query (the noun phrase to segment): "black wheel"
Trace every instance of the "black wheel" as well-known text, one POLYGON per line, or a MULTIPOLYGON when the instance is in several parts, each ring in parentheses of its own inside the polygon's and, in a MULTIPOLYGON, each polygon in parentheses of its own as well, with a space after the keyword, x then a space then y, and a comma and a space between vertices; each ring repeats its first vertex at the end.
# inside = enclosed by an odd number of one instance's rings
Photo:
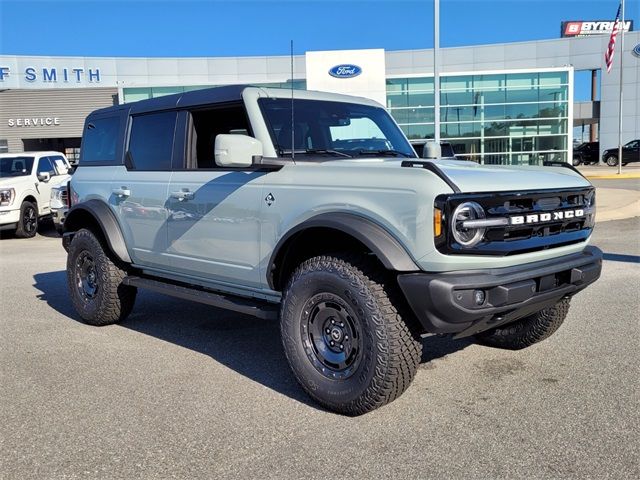
POLYGON ((548 338, 561 326, 565 319, 569 309, 570 303, 569 299, 563 299, 555 305, 512 323, 475 335, 476 340, 481 344, 488 346, 506 349, 515 350, 523 349, 548 338))
POLYGON ((134 287, 124 285, 122 281, 126 274, 124 270, 115 264, 106 252, 98 238, 89 230, 81 229, 74 236, 69 248, 67 263, 67 281, 73 305, 80 316, 88 324, 99 326, 116 323, 126 318, 133 308, 137 291, 134 287))
POLYGON ((31 238, 36 235, 38 227, 38 212, 36 204, 28 201, 24 201, 21 206, 20 211, 20 218, 15 233, 17 237, 24 238, 31 238))
POLYGON ((617 166, 618 162, 618 161, 617 157, 613 155, 608 155, 605 160, 607 165, 611 167, 617 166))
POLYGON ((373 259, 343 255, 315 257, 301 264, 291 277, 284 292, 280 315, 282 340, 287 358, 297 380, 312 398, 331 410, 350 415, 363 414, 391 402, 402 394, 412 381, 421 358, 422 345, 419 337, 410 326, 413 317, 407 314, 405 303, 392 278, 373 259))
POLYGON ((582 163, 579 157, 574 157, 572 161, 573 166, 578 166, 582 163))

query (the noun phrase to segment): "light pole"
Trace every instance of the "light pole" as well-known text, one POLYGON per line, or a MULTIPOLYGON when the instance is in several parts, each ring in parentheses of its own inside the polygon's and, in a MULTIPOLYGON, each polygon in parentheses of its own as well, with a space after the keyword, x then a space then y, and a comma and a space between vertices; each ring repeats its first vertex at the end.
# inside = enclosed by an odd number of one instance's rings
POLYGON ((440 97, 439 52, 439 0, 434 0, 434 89, 435 131, 434 141, 439 145, 440 141, 440 97))

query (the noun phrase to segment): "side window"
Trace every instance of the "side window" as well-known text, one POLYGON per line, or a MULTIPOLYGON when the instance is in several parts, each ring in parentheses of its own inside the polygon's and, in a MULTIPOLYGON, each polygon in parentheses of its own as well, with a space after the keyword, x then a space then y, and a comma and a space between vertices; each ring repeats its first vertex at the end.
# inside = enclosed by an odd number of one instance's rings
POLYGON ((116 149, 118 137, 120 129, 120 116, 114 116, 95 119, 91 119, 86 123, 82 141, 81 152, 81 163, 95 163, 116 162, 116 149))
POLYGON ((170 170, 172 158, 177 112, 166 112, 147 114, 133 117, 128 150, 135 170, 170 170))
POLYGON ((229 106, 212 109, 191 111, 192 122, 193 126, 190 133, 190 152, 187 168, 216 168, 214 153, 215 137, 220 134, 235 134, 252 135, 246 113, 243 104, 229 106))
POLYGON ((48 158, 51 160, 51 161, 55 169, 57 174, 60 175, 66 174, 68 171, 68 166, 63 157, 59 156, 52 156, 48 158))
POLYGON ((44 173, 49 173, 50 176, 55 176, 57 173, 51 161, 50 162, 50 157, 43 157, 39 159, 38 164, 37 171, 37 175, 44 173))

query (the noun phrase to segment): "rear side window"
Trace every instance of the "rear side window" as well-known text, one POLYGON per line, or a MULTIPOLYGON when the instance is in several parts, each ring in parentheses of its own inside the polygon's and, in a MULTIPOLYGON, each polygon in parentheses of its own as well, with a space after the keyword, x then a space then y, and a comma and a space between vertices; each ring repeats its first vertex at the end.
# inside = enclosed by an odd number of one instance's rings
POLYGON ((133 117, 128 151, 134 170, 170 170, 172 158, 177 112, 162 112, 133 117))
POLYGON ((120 128, 120 116, 114 116, 95 119, 91 119, 86 125, 83 137, 81 151, 83 163, 89 163, 93 162, 108 163, 116 161, 117 140, 120 128))

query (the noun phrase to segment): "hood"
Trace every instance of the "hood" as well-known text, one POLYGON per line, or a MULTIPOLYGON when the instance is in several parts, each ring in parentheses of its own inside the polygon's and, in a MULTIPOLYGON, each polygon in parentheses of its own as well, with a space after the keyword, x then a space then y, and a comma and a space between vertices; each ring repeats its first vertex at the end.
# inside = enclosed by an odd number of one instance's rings
POLYGON ((461 161, 436 161, 436 165, 459 187, 462 192, 480 192, 571 188, 579 188, 592 185, 583 176, 569 168, 564 167, 512 166, 505 166, 479 165, 473 162, 461 161))
MULTIPOLYGON (((592 185, 583 176, 569 168, 563 167, 516 166, 480 165, 470 161, 448 160, 438 160, 433 162, 461 191, 467 193, 524 190, 559 189, 564 188, 580 188, 592 185)), ((356 163, 362 167, 397 168, 409 169, 401 166, 403 160, 429 161, 417 158, 411 159, 367 158, 369 159, 335 160, 329 162, 337 166, 352 166, 356 163)), ((423 170, 425 174, 433 175, 434 174, 423 170)), ((415 167, 417 175, 421 169, 415 167)))
POLYGON ((33 186, 35 182, 31 175, 24 175, 26 176, 8 177, 4 177, 0 178, 0 187, 13 187, 18 186, 29 185, 33 186))

